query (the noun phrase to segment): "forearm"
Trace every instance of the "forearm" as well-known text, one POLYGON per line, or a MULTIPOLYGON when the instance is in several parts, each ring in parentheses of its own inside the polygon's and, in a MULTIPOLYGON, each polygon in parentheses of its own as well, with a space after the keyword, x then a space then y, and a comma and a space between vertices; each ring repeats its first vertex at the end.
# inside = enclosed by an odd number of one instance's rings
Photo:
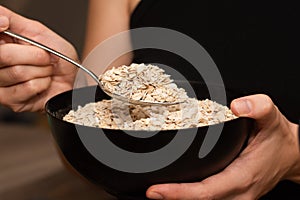
MULTIPOLYGON (((128 12, 129 6, 128 1, 126 0, 121 1, 117 0, 89 0, 89 7, 87 19, 86 35, 84 48, 83 53, 83 61, 87 61, 93 65, 87 67, 89 68, 98 75, 103 73, 107 68, 114 66, 127 65, 131 63, 132 58, 132 54, 128 53, 123 55, 118 55, 119 57, 110 59, 111 55, 117 50, 121 48, 131 49, 130 37, 124 38, 121 42, 113 42, 113 45, 110 44, 106 46, 102 44, 108 39, 117 34, 129 29, 130 13, 128 12), (96 55, 90 56, 92 51, 96 55), (90 60, 92 56, 97 60, 90 60)), ((94 83, 94 81, 87 77, 87 83, 89 84, 94 83)))

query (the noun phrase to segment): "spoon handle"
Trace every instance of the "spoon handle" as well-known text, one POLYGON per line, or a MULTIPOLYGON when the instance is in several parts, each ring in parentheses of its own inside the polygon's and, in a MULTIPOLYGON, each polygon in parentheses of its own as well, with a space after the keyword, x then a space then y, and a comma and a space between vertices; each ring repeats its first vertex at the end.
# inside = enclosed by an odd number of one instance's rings
POLYGON ((100 82, 97 75, 96 75, 91 71, 84 67, 83 66, 72 59, 61 53, 36 41, 33 40, 21 35, 12 32, 8 30, 6 30, 2 32, 12 37, 20 40, 30 44, 38 47, 55 55, 69 62, 87 73, 98 83, 99 86, 100 82))

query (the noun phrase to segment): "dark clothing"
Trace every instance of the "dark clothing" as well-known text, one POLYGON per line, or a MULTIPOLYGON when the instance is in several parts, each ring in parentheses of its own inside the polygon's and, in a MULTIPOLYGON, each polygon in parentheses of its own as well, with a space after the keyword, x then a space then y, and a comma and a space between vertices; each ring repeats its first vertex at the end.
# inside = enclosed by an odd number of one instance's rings
MULTIPOLYGON (((281 111, 290 121, 297 123, 300 118, 300 86, 299 75, 295 72, 300 66, 300 33, 299 29, 300 23, 300 10, 296 0, 279 1, 263 0, 246 1, 228 0, 189 0, 185 1, 173 0, 143 0, 137 7, 132 15, 131 22, 131 28, 148 27, 160 27, 172 29, 185 34, 197 41, 210 55, 216 64, 221 74, 226 87, 239 91, 246 95, 260 93, 268 94, 281 111)), ((169 52, 151 49, 135 51, 134 63, 161 63, 173 67, 190 80, 202 80, 201 77, 187 61, 169 52)), ((276 188, 261 199, 277 199, 281 196, 285 199, 300 199, 300 185, 287 181, 281 181, 276 188)))

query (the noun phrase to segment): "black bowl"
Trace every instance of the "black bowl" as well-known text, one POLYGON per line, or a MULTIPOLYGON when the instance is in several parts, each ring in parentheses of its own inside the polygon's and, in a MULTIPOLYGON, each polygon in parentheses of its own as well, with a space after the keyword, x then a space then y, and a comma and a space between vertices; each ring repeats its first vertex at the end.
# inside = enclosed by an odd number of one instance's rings
MULTIPOLYGON (((66 160, 82 175, 93 183, 105 189, 106 191, 120 199, 146 199, 145 194, 146 189, 153 184, 177 182, 193 182, 201 180, 222 170, 235 159, 242 150, 246 143, 253 124, 252 120, 248 118, 240 118, 214 125, 202 127, 177 130, 153 131, 128 131, 104 129, 76 125, 62 120, 62 117, 72 109, 78 106, 104 99, 108 99, 108 96, 94 86, 90 86, 65 92, 54 97, 47 102, 46 108, 49 124, 56 142, 66 160), (114 146, 113 151, 108 147, 114 146)), ((208 90, 206 86, 198 83, 191 83, 193 91, 201 91, 196 94, 198 99, 210 98, 208 90)), ((235 98, 240 96, 226 88, 226 94, 227 106, 235 98)), ((209 87, 214 90, 220 90, 220 87, 209 87)))

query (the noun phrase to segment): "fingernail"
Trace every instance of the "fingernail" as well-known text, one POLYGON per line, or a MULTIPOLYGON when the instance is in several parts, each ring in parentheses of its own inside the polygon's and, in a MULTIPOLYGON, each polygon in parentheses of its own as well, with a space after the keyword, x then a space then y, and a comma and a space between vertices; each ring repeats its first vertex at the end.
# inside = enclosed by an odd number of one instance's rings
POLYGON ((148 194, 148 198, 153 199, 159 200, 163 200, 164 199, 162 195, 156 192, 151 192, 148 194))
POLYGON ((252 108, 251 102, 250 101, 246 99, 241 99, 243 100, 238 100, 234 102, 234 106, 236 111, 238 114, 239 115, 246 115, 250 113, 252 108))
POLYGON ((0 16, 0 29, 1 31, 7 29, 9 24, 8 18, 4 16, 0 16))

